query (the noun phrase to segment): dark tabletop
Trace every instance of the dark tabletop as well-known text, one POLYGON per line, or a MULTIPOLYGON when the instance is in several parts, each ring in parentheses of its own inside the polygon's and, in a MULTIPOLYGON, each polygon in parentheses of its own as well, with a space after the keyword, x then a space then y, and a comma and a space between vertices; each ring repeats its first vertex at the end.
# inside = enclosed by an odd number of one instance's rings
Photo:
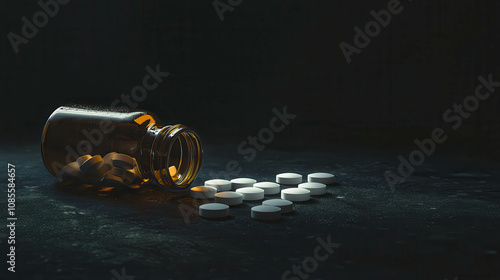
MULTIPOLYGON (((397 153, 338 148, 327 151, 310 151, 292 152, 267 149, 249 163, 233 154, 234 146, 206 145, 203 167, 194 185, 200 185, 214 173, 224 171, 229 160, 239 161, 243 170, 237 176, 254 178, 259 181, 273 181, 278 172, 295 172, 305 175, 314 172, 330 172, 336 174, 338 185, 328 186, 327 194, 305 203, 296 203, 294 213, 284 215, 278 222, 260 222, 250 218, 250 208, 262 202, 248 202, 230 209, 230 218, 212 221, 196 215, 197 204, 188 195, 168 192, 157 186, 146 186, 137 191, 116 189, 105 190, 80 186, 61 186, 43 166, 38 145, 11 144, 3 146, 0 158, 4 167, 8 162, 16 165, 16 274, 8 272, 4 261, 1 279, 235 279, 500 279, 500 198, 498 164, 456 156, 433 156, 392 192, 384 179, 384 171, 398 169, 397 153), (315 254, 324 243, 333 243, 330 251, 322 247, 320 261, 315 254), (301 269, 302 277, 293 274, 294 267, 301 269)), ((0 231, 1 255, 7 254, 8 230, 0 231)), ((7 188, 3 188, 0 203, 3 215, 7 218, 7 188)), ((5 167, 1 178, 6 178, 7 172, 5 167)))

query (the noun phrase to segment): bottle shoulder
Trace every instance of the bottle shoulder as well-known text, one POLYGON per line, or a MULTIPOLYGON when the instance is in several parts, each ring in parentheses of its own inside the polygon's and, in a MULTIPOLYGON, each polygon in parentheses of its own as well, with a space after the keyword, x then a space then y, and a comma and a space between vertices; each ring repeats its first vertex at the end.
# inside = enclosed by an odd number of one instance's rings
POLYGON ((71 119, 75 118, 83 120, 86 119, 96 119, 107 120, 111 122, 127 122, 140 125, 140 126, 144 125, 149 126, 153 124, 159 125, 161 123, 159 118, 157 116, 146 110, 138 110, 122 111, 109 108, 99 108, 79 106, 77 107, 65 106, 61 106, 48 118, 52 122, 63 119, 71 119))

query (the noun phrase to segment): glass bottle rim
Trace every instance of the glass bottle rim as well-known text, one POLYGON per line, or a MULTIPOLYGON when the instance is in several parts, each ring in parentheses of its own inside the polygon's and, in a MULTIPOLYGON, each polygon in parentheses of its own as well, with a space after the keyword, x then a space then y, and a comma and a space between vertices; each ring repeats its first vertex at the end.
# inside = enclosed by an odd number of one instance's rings
POLYGON ((175 190, 185 190, 195 179, 201 167, 203 155, 201 140, 197 133, 191 129, 181 124, 166 126, 160 129, 154 140, 150 158, 150 165, 155 178, 158 183, 165 186, 170 186, 175 190), (180 166, 176 166, 180 176, 175 182, 169 172, 169 168, 173 160, 171 152, 175 149, 180 150, 180 154, 178 160, 180 166), (182 162, 185 155, 187 162, 182 162), (187 152, 182 150, 187 148, 187 152))

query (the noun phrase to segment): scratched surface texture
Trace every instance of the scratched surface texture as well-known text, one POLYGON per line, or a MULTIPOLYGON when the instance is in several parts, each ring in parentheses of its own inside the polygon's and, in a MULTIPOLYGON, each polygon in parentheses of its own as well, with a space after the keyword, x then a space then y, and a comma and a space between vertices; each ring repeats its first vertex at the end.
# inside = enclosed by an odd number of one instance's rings
MULTIPOLYGON (((379 151, 333 148, 329 151, 312 151, 297 152, 269 150, 250 163, 242 162, 240 176, 272 181, 276 173, 289 171, 304 174, 317 171, 333 172, 339 184, 328 187, 327 194, 302 204, 295 204, 295 211, 276 222, 259 222, 250 218, 250 208, 261 202, 249 202, 230 209, 230 217, 222 220, 206 220, 189 211, 198 207, 189 196, 170 193, 158 187, 147 186, 137 191, 119 190, 106 191, 78 186, 61 186, 46 170, 41 160, 38 145, 13 145, 2 147, 1 163, 15 163, 17 170, 17 240, 16 279, 281 279, 288 269, 292 272, 283 279, 302 279, 292 273, 294 265, 301 267, 304 259, 314 256, 315 249, 322 244, 333 243, 331 252, 319 251, 326 260, 305 264, 310 272, 300 270, 311 279, 500 279, 499 231, 500 221, 500 202, 498 165, 478 160, 448 156, 437 156, 422 166, 392 193, 388 188, 383 173, 398 167, 393 155, 379 151)), ((225 145, 206 145, 205 162, 195 184, 200 184, 209 177, 209 173, 224 170, 227 161, 232 159, 225 145)), ((6 188, 1 188, 0 208, 6 213, 6 188)), ((6 229, 1 232, 2 255, 6 252, 6 229)))

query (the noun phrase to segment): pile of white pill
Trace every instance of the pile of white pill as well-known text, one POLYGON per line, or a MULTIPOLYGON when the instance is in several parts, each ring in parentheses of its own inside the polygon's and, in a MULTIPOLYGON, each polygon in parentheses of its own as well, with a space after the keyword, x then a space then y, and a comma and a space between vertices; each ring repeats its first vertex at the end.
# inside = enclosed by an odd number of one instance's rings
MULTIPOLYGON (((149 181, 141 177, 136 159, 126 154, 111 152, 102 157, 99 155, 84 155, 80 157, 74 162, 72 162, 63 167, 59 173, 59 178, 65 183, 83 183, 97 186, 116 187, 125 187, 135 189, 149 181)), ((169 174, 174 182, 179 179, 178 169, 174 166, 170 166, 168 169, 169 174)))
POLYGON ((282 173, 276 175, 276 182, 257 182, 257 180, 249 178, 238 178, 230 180, 218 179, 213 179, 205 181, 204 186, 199 186, 191 188, 191 197, 208 201, 213 198, 214 202, 206 203, 199 207, 199 216, 206 218, 224 218, 229 216, 229 212, 230 206, 240 205, 245 201, 255 202, 263 200, 261 205, 255 206, 251 208, 251 217, 256 220, 267 221, 277 220, 281 218, 281 214, 290 213, 294 211, 293 202, 304 202, 310 200, 311 196, 320 196, 326 194, 327 186, 335 183, 335 175, 328 173, 312 173, 307 176, 307 182, 303 182, 303 175, 295 173, 282 173), (264 200, 266 196, 276 195, 281 193, 281 199, 272 199, 264 200))
POLYGON ((112 152, 107 154, 103 157, 100 155, 84 155, 80 157, 74 162, 69 163, 61 169, 59 176, 63 182, 78 183, 83 183, 93 185, 99 185, 115 187, 119 187, 138 188, 144 181, 140 176, 135 158, 124 154, 112 152))

